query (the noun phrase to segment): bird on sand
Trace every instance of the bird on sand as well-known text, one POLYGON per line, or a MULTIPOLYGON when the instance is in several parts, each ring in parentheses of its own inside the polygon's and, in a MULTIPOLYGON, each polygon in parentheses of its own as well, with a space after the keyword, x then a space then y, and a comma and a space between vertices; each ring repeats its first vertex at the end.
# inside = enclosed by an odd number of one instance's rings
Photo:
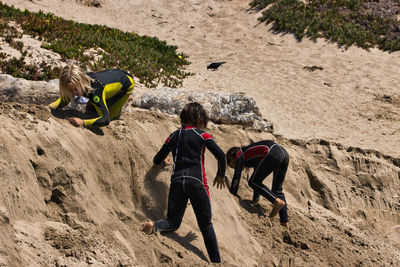
POLYGON ((214 62, 210 64, 207 66, 207 69, 211 69, 215 71, 216 70, 223 64, 227 62, 214 62))

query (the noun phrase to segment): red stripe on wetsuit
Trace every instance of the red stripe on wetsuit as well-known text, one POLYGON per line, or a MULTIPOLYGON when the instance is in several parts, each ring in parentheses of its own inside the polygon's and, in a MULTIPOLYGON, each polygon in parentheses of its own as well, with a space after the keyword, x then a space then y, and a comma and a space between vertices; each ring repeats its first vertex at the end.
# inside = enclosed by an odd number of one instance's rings
MULTIPOLYGON (((206 176, 204 162, 205 164, 205 159, 204 155, 205 151, 205 145, 203 145, 202 149, 201 158, 202 172, 203 176, 202 178, 204 187, 209 197, 210 197, 209 190, 209 189, 206 176)), ((200 135, 204 140, 205 141, 209 139, 212 139, 211 135, 207 133, 204 133, 200 135)))
POLYGON ((242 150, 239 151, 236 156, 236 159, 240 157, 243 154, 245 161, 251 160, 252 158, 259 157, 264 157, 268 154, 269 148, 268 146, 262 145, 258 145, 260 146, 255 146, 250 148, 243 152, 242 150))

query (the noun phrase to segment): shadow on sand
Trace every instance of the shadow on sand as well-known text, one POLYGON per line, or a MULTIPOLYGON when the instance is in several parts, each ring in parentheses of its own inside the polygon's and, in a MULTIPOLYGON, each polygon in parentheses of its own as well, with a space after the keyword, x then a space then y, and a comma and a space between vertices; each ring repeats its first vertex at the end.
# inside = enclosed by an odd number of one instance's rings
POLYGON ((190 231, 185 236, 181 236, 175 232, 168 232, 162 233, 162 235, 168 237, 181 245, 187 250, 191 251, 195 254, 200 258, 208 263, 209 263, 208 259, 207 258, 201 250, 190 243, 194 240, 197 240, 198 236, 194 232, 190 231))
MULTIPOLYGON (((66 109, 60 110, 56 109, 52 109, 51 112, 53 116, 59 119, 68 119, 72 117, 77 117, 83 119, 91 119, 97 117, 97 114, 96 114, 92 112, 86 112, 84 113, 78 110, 74 109, 66 109)), ((97 135, 103 136, 104 134, 103 130, 101 128, 97 127, 93 127, 89 128, 85 128, 97 135)))
POLYGON ((256 204, 254 204, 252 200, 244 199, 243 199, 239 196, 238 195, 239 203, 240 205, 250 213, 255 214, 256 214, 260 217, 267 217, 266 212, 268 211, 258 203, 256 204))

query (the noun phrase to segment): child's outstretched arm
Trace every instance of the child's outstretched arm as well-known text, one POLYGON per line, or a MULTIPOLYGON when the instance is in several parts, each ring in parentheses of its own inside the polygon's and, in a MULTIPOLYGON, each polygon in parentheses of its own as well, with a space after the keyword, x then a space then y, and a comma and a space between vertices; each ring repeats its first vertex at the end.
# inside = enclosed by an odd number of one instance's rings
POLYGON ((53 102, 48 105, 51 109, 55 109, 59 108, 59 109, 64 107, 68 105, 70 101, 65 100, 63 97, 59 97, 56 101, 53 102))
POLYGON ((165 160, 168 155, 171 151, 171 149, 169 143, 172 137, 174 136, 175 132, 168 137, 163 145, 159 151, 155 156, 153 159, 153 163, 156 165, 166 164, 165 160))
POLYGON ((165 161, 166 158, 170 152, 171 151, 168 145, 166 144, 164 144, 159 151, 155 156, 153 159, 153 163, 156 165, 159 165, 166 164, 165 161))
POLYGON ((216 176, 214 180, 214 185, 217 184, 217 188, 223 188, 225 184, 226 161, 226 157, 225 154, 215 142, 209 134, 208 137, 205 141, 206 146, 218 161, 218 170, 216 176))
POLYGON ((240 156, 240 157, 236 159, 234 175, 232 179, 231 188, 230 186, 230 191, 233 195, 237 195, 240 180, 243 167, 244 167, 244 161, 245 161, 243 156, 240 156))

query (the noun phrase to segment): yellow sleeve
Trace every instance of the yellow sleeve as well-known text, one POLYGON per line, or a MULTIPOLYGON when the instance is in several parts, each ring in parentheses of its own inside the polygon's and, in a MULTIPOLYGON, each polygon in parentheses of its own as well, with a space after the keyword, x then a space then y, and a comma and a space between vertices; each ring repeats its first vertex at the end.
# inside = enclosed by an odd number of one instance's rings
POLYGON ((67 106, 69 103, 69 101, 67 101, 63 98, 61 97, 60 96, 57 100, 50 104, 49 103, 50 108, 54 109, 59 108, 61 108, 67 106))

